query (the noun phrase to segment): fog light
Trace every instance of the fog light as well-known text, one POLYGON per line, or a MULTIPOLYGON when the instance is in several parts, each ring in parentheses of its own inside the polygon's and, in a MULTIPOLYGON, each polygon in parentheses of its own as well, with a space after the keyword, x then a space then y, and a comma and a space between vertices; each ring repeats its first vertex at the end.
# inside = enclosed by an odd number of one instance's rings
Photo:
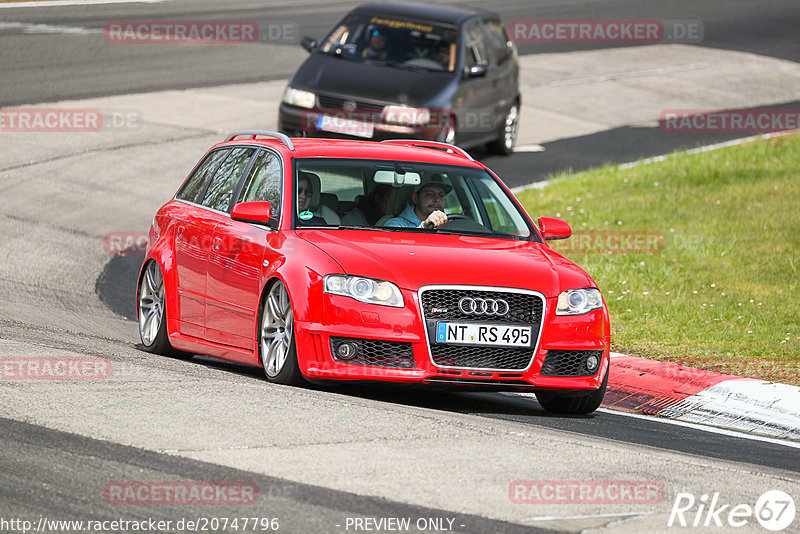
POLYGON ((598 357, 594 355, 590 355, 586 360, 586 366, 589 371, 595 371, 597 368, 599 364, 599 359, 598 357))
POLYGON ((336 353, 338 358, 342 360, 349 360, 353 359, 357 356, 358 352, 358 345, 354 342, 341 342, 336 348, 336 353))

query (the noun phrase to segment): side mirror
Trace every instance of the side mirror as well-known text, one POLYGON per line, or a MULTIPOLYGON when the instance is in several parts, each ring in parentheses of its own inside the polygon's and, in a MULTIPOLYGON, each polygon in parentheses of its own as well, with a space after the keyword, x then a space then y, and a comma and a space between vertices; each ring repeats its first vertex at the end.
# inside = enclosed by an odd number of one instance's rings
POLYGON ((316 48, 318 44, 317 41, 309 37, 304 37, 301 41, 301 45, 304 49, 310 53, 316 48))
POLYGON ((470 78, 476 78, 485 77, 488 71, 487 65, 482 64, 473 64, 465 69, 465 77, 470 78))
POLYGON ((235 205, 231 213, 231 219, 239 221, 254 224, 265 225, 273 228, 277 228, 277 220, 271 215, 271 204, 266 201, 252 201, 239 203, 235 205))
POLYGON ((568 223, 560 219, 549 217, 538 217, 538 223, 540 231, 545 240, 555 240, 566 239, 571 236, 571 228, 568 223))

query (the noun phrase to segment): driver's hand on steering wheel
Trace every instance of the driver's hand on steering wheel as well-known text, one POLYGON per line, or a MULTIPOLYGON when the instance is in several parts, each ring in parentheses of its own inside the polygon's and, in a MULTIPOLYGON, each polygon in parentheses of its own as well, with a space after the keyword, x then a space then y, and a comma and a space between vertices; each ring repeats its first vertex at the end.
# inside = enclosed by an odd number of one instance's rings
POLYGON ((423 223, 423 228, 435 228, 447 222, 448 222, 448 217, 443 211, 439 210, 435 210, 429 215, 423 223))

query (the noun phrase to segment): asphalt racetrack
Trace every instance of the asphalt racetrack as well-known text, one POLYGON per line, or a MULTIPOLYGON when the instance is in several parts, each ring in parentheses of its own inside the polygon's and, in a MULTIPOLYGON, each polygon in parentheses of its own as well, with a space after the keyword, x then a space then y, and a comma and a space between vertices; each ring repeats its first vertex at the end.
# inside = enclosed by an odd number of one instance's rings
MULTIPOLYGON (((152 532, 202 531, 199 524, 216 517, 216 532, 418 532, 646 532, 691 531, 703 496, 717 495, 718 505, 755 507, 766 491, 781 490, 800 502, 800 449, 795 443, 679 425, 602 410, 588 416, 558 417, 545 413, 532 397, 495 393, 445 392, 364 385, 294 388, 269 385, 258 369, 198 356, 188 361, 153 356, 139 349, 133 291, 142 256, 110 254, 103 240, 111 232, 145 232, 157 208, 171 196, 201 153, 231 130, 256 127, 275 128, 278 101, 287 79, 305 56, 297 36, 319 37, 356 2, 175 1, 39 7, 0 7, 0 107, 63 106, 133 112, 137 126, 94 133, 0 133, 0 357, 89 356, 109 359, 112 371, 106 381, 0 381, 0 532, 20 531, 24 520, 43 532, 89 531, 87 525, 58 525, 51 521, 170 521, 152 532), (102 39, 106 21, 142 19, 255 19, 261 28, 288 27, 291 35, 250 45, 114 46, 102 39), (255 500, 229 498, 218 504, 161 502, 126 504, 114 499, 114 489, 141 482, 171 485, 223 482, 257 490, 255 500), (536 505, 526 501, 526 480, 568 489, 578 483, 607 489, 634 483, 659 490, 643 499, 596 501, 567 497, 536 505), (689 526, 678 527, 672 510, 679 500, 689 526), (263 523, 231 526, 236 517, 258 518, 263 523), (406 530, 388 519, 409 518, 406 530)), ((520 44, 524 99, 519 152, 503 158, 474 153, 512 186, 522 187, 556 172, 629 161, 742 137, 734 133, 670 134, 659 127, 658 112, 665 108, 798 108, 800 41, 796 36, 800 7, 796 1, 648 2, 623 0, 578 2, 471 2, 499 10, 505 20, 542 18, 702 20, 703 41, 642 46, 520 44)), ((737 532, 764 532, 754 515, 737 532)))

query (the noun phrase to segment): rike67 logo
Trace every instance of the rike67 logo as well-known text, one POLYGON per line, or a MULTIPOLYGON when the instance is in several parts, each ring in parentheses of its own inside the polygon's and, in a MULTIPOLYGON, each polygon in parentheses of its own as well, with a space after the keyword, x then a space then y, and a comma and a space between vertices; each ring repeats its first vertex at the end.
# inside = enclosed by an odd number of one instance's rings
POLYGON ((792 497, 782 490, 770 490, 760 496, 754 506, 744 503, 735 504, 724 501, 717 492, 710 495, 704 494, 697 498, 692 494, 682 492, 677 494, 666 526, 691 527, 724 527, 728 529, 742 527, 749 524, 754 519, 764 528, 771 531, 782 531, 793 523, 796 513, 796 506, 792 497))

